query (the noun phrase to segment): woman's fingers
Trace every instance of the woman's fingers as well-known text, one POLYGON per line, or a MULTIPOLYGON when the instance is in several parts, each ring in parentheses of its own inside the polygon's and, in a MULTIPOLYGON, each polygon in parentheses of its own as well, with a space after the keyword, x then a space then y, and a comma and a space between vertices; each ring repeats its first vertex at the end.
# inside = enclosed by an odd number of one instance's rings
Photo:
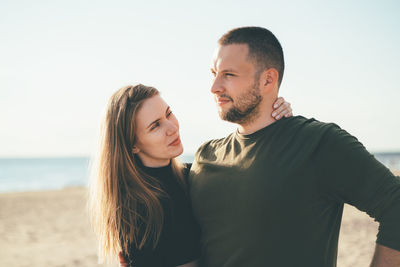
POLYGON ((283 115, 288 118, 289 117, 293 116, 293 114, 291 110, 290 112, 286 113, 288 114, 283 115))
POLYGON ((285 101, 283 97, 278 97, 278 98, 275 102, 273 108, 275 109, 282 105, 285 101))
MULTIPOLYGON (((292 109, 290 103, 283 100, 285 102, 283 102, 273 111, 272 116, 273 117, 276 119, 279 119, 283 117, 288 117, 292 116, 292 109)), ((277 103, 279 99, 275 102, 275 104, 277 103)))
POLYGON ((283 117, 286 117, 286 113, 287 115, 290 111, 286 109, 284 109, 274 118, 279 119, 283 117))

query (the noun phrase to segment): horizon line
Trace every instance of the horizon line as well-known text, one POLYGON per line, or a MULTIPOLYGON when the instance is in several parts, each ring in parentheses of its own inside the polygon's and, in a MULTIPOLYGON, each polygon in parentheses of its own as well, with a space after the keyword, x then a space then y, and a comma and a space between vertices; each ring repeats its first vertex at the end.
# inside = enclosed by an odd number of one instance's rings
MULTIPOLYGON (((0 160, 8 159, 79 159, 77 158, 85 159, 89 159, 93 157, 89 155, 47 155, 39 156, 41 155, 36 155, 34 156, 0 156, 0 160)), ((368 151, 373 155, 393 155, 400 154, 400 150, 388 150, 384 151, 382 150, 378 150, 376 151, 368 151)), ((177 157, 192 157, 196 154, 194 153, 188 153, 181 155, 177 157)))

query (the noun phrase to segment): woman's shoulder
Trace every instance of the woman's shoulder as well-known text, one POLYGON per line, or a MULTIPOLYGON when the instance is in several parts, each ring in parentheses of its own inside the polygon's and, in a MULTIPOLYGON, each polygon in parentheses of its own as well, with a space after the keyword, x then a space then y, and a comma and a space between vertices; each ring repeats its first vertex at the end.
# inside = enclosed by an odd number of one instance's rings
POLYGON ((184 167, 185 170, 186 168, 189 172, 192 165, 192 163, 183 163, 184 167))
POLYGON ((187 178, 190 172, 190 171, 192 164, 193 163, 183 163, 183 173, 185 178, 187 178))

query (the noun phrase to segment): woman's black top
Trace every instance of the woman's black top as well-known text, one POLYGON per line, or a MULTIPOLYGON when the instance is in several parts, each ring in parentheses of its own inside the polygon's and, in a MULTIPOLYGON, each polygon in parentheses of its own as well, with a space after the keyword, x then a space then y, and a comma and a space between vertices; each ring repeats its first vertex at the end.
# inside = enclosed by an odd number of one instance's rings
MULTIPOLYGON (((200 229, 193 216, 189 197, 178 181, 172 171, 171 165, 158 168, 150 168, 142 165, 142 169, 149 175, 159 180, 162 188, 169 195, 161 199, 164 215, 164 222, 158 245, 154 248, 150 245, 145 245, 140 251, 133 245, 130 246, 129 257, 126 257, 132 267, 171 267, 181 265, 192 261, 199 258, 200 254, 200 247, 199 243, 200 235, 200 229)), ((187 165, 184 171, 186 179, 191 165, 187 165)))

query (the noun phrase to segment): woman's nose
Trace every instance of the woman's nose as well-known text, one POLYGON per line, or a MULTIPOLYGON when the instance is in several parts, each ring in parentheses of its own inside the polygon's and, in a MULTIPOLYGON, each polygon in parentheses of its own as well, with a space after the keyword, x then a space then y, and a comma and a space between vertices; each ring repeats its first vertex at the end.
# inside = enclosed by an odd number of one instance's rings
POLYGON ((169 121, 168 124, 167 135, 171 135, 175 134, 178 130, 179 128, 177 124, 171 121, 169 121))

